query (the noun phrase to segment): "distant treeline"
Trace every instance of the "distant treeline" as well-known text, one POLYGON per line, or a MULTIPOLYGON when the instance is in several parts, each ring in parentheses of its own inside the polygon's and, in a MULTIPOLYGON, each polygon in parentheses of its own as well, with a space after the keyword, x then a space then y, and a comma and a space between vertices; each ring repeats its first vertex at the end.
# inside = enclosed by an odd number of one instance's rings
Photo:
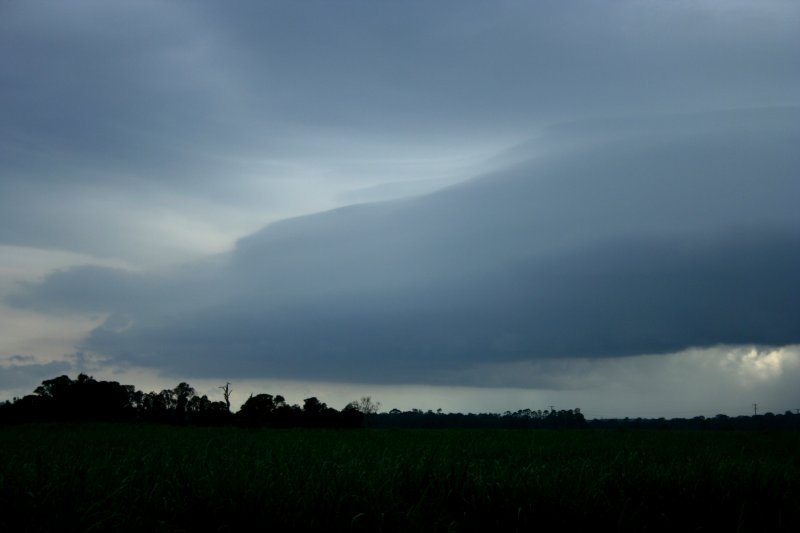
POLYGON ((29 395, 0 404, 0 424, 35 422, 142 422, 201 425, 235 425, 247 427, 382 428, 422 429, 427 428, 506 428, 557 429, 594 428, 598 429, 757 430, 800 430, 800 414, 787 411, 781 415, 770 413, 761 415, 730 417, 721 414, 711 418, 704 417, 664 419, 598 419, 587 421, 580 409, 550 410, 521 409, 516 412, 468 414, 416 409, 402 411, 395 409, 378 414, 379 404, 366 397, 352 402, 339 411, 312 397, 304 399, 302 406, 287 403, 283 396, 263 393, 251 395, 236 413, 230 409, 230 383, 220 387, 225 401, 212 401, 205 395, 198 395, 193 387, 183 381, 172 389, 146 393, 114 381, 99 381, 85 374, 81 374, 74 380, 65 375, 44 381, 29 395))
POLYGON ((596 419, 588 421, 587 426, 591 428, 605 429, 632 430, 640 429, 647 430, 785 430, 800 430, 800 414, 786 410, 783 414, 776 414, 769 412, 758 415, 732 417, 722 414, 718 414, 713 417, 698 416, 691 418, 654 419, 640 418, 608 419, 596 419))
POLYGON ((586 427, 587 423, 580 409, 556 410, 537 410, 525 409, 512 412, 508 411, 502 414, 486 413, 473 414, 435 412, 416 409, 404 412, 397 409, 393 409, 389 412, 372 415, 368 420, 369 427, 380 428, 402 428, 409 429, 442 428, 489 429, 493 428, 502 429, 525 428, 581 428, 586 427))
POLYGON ((553 429, 564 428, 582 428, 628 430, 800 430, 800 414, 788 411, 783 414, 768 413, 751 416, 740 416, 732 417, 722 414, 711 417, 699 416, 691 418, 656 419, 634 418, 586 420, 579 409, 557 410, 531 410, 527 409, 499 414, 486 413, 476 414, 449 413, 415 410, 404 412, 395 409, 385 413, 381 413, 368 417, 367 422, 368 427, 383 428, 547 428, 553 429))

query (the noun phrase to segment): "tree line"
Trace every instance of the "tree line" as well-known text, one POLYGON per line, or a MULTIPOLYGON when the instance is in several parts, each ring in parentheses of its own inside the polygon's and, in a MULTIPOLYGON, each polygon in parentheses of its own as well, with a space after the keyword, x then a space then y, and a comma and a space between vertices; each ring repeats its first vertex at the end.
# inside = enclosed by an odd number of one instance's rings
POLYGON ((378 413, 380 404, 367 397, 351 402, 340 411, 330 407, 315 397, 306 398, 301 405, 289 404, 283 396, 264 393, 250 395, 237 412, 232 412, 230 404, 230 382, 220 387, 225 401, 212 401, 205 395, 199 395, 192 386, 184 382, 171 389, 145 393, 130 385, 124 385, 114 381, 102 381, 81 373, 75 380, 65 375, 43 381, 31 394, 0 404, 0 423, 41 422, 144 422, 203 425, 231 425, 284 428, 295 427, 352 428, 366 426, 380 428, 424 428, 447 427, 480 428, 581 428, 587 423, 579 409, 540 411, 527 409, 501 414, 466 414, 413 410, 404 412, 394 409, 385 413, 378 413))
POLYGON ((221 387, 224 401, 214 401, 200 394, 188 383, 182 382, 172 389, 144 393, 133 386, 111 381, 96 380, 86 374, 79 374, 75 380, 65 375, 44 381, 30 394, 0 404, 0 424, 32 422, 146 422, 172 424, 213 425, 237 425, 246 427, 385 428, 494 428, 567 429, 584 428, 630 430, 643 429, 708 430, 800 430, 800 411, 731 417, 721 414, 711 417, 659 419, 634 418, 586 420, 580 409, 556 409, 542 410, 524 409, 502 413, 443 413, 441 409, 436 411, 415 409, 404 411, 396 409, 379 413, 380 404, 367 397, 351 402, 340 411, 330 407, 315 397, 306 398, 301 405, 289 404, 283 396, 264 393, 251 394, 238 411, 232 413, 230 402, 230 382, 221 387))
POLYGON ((444 413, 440 410, 435 411, 415 409, 408 411, 402 411, 395 409, 385 413, 381 413, 369 418, 369 426, 377 428, 392 428, 423 429, 427 428, 506 429, 526 428, 533 429, 573 429, 586 427, 587 423, 580 409, 563 409, 559 410, 552 408, 548 410, 542 410, 522 409, 514 412, 508 411, 502 414, 494 413, 444 413))
POLYGON ((800 430, 800 413, 787 410, 782 415, 769 412, 762 414, 731 416, 723 414, 718 414, 712 417, 700 416, 689 418, 620 418, 596 419, 588 421, 587 427, 599 429, 630 430, 737 430, 748 431, 753 430, 768 431, 795 431, 800 430))
POLYGON ((230 384, 221 387, 225 401, 212 401, 205 395, 199 395, 189 383, 181 382, 175 388, 145 393, 130 385, 124 385, 114 381, 101 381, 81 373, 75 380, 65 375, 44 381, 31 394, 0 404, 0 423, 47 422, 148 422, 174 424, 260 426, 281 427, 312 427, 353 428, 362 426, 371 402, 368 397, 349 404, 341 411, 329 407, 315 397, 305 399, 302 406, 288 404, 282 396, 266 394, 251 395, 238 411, 233 413, 230 408, 230 384))
POLYGON ((580 428, 587 424, 580 409, 558 410, 535 410, 527 409, 499 414, 446 413, 413 409, 409 411, 392 410, 379 414, 380 404, 367 397, 351 402, 340 411, 330 407, 315 397, 306 398, 301 405, 289 404, 283 396, 264 393, 251 394, 236 413, 230 410, 230 382, 221 387, 224 401, 213 401, 183 381, 171 389, 145 393, 130 385, 124 385, 114 381, 101 381, 82 373, 75 380, 65 375, 43 381, 31 394, 0 404, 0 423, 49 422, 140 422, 203 425, 237 425, 247 427, 276 427, 355 428, 359 427, 390 428, 580 428))

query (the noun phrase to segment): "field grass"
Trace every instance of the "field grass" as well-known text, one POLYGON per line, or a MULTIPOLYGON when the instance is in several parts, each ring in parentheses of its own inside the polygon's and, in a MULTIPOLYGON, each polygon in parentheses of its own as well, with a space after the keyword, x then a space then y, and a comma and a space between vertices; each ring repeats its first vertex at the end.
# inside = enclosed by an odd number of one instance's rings
POLYGON ((795 531, 800 523, 800 433, 491 430, 257 430, 129 425, 31 425, 0 428, 0 531, 229 531, 246 529, 284 531, 545 531, 563 527, 625 531, 795 531))

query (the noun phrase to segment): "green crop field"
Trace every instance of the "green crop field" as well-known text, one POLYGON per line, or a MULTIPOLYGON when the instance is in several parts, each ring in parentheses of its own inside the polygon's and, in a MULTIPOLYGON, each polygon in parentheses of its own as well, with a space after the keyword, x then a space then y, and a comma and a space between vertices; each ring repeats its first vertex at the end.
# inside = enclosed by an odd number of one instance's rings
POLYGON ((281 531, 546 531, 558 527, 628 531, 796 531, 800 521, 800 437, 799 433, 497 430, 287 430, 175 427, 151 425, 28 425, 0 428, 0 531, 230 531, 248 529, 281 531))

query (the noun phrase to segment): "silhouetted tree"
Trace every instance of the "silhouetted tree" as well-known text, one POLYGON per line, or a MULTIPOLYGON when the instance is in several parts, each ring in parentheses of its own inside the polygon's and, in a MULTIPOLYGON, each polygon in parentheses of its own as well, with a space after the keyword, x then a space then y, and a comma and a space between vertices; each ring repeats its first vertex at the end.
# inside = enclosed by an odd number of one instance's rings
MULTIPOLYGON (((73 382, 67 375, 61 375, 61 376, 48 380, 43 381, 41 385, 34 390, 34 393, 44 398, 54 399, 55 398, 65 398, 68 394, 70 388, 73 382)), ((79 379, 85 376, 85 374, 80 374, 79 379)))
POLYGON ((274 396, 270 394, 263 393, 256 395, 251 394, 248 399, 242 406, 237 414, 240 421, 247 425, 274 425, 277 420, 275 416, 278 410, 285 406, 285 400, 281 395, 274 396))
POLYGON ((187 414, 187 410, 189 403, 196 395, 195 389, 185 382, 180 382, 173 390, 175 402, 175 410, 178 421, 185 422, 188 420, 187 414))
POLYGON ((355 408, 366 416, 372 415, 378 413, 380 409, 381 404, 372 400, 370 396, 365 396, 356 401, 350 403, 355 407, 355 408))
POLYGON ((365 414, 357 408, 357 402, 351 402, 343 409, 339 415, 340 417, 340 426, 347 428, 356 428, 364 426, 365 414))
POLYGON ((230 387, 230 382, 225 382, 227 383, 223 386, 217 387, 223 390, 223 393, 224 401, 226 405, 228 411, 230 411, 230 396, 232 392, 232 390, 230 387))

